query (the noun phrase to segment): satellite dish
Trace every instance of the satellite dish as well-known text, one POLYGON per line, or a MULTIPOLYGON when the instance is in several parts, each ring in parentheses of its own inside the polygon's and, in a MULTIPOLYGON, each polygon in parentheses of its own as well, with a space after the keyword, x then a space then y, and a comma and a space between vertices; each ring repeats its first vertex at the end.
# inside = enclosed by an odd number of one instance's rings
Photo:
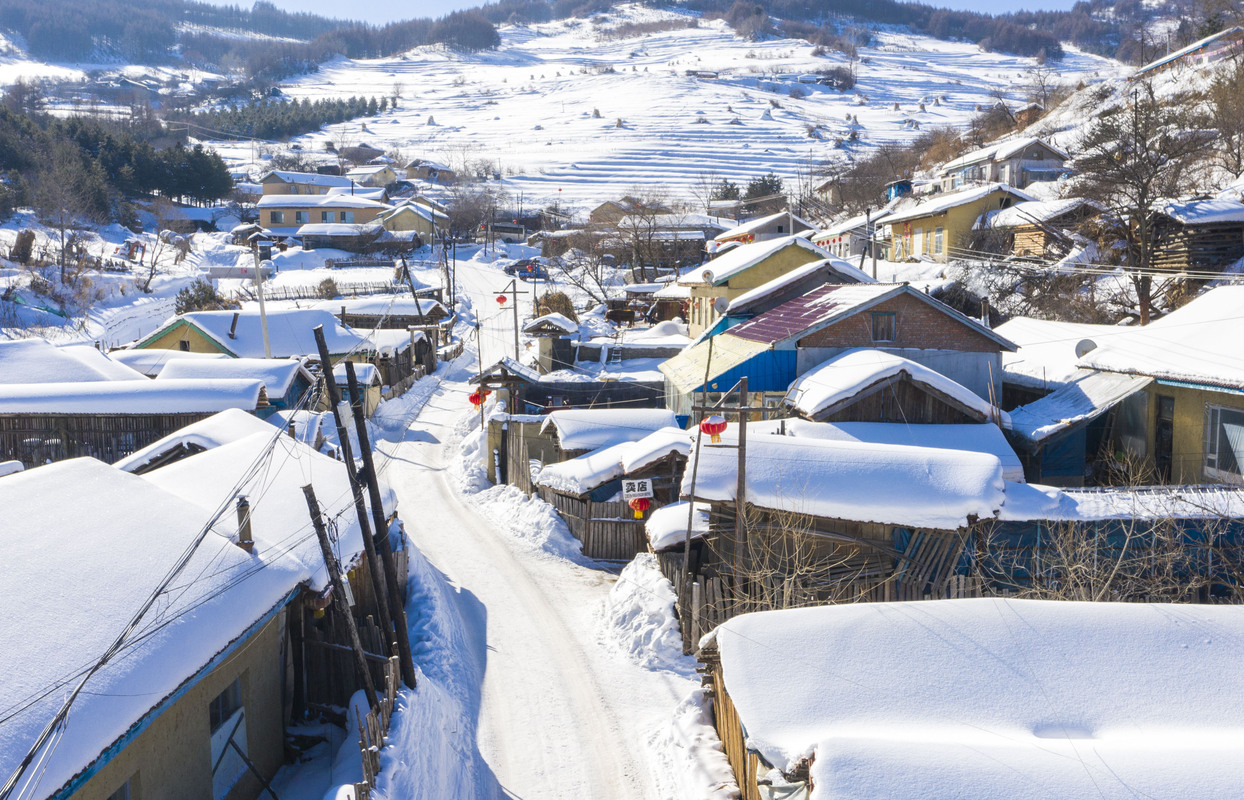
POLYGON ((1094 350, 1097 346, 1093 340, 1089 339, 1082 339, 1075 345, 1074 352, 1077 357, 1082 357, 1094 350))
POLYGON ((729 299, 725 297, 717 297, 713 303, 713 308, 716 313, 723 316, 725 314, 730 303, 729 299))
POLYGON ((713 279, 713 272, 711 269, 707 269, 702 272, 702 280, 706 283, 712 283, 713 279))

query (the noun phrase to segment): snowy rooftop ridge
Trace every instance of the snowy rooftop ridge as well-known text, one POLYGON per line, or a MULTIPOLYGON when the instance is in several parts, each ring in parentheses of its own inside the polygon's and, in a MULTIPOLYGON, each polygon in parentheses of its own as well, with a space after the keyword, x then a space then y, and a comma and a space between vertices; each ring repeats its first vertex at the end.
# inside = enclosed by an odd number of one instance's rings
POLYGON ((890 225, 905 221, 938 214, 952 208, 982 199, 997 191, 1002 191, 1022 201, 1033 201, 1035 198, 1006 184, 992 183, 965 189, 955 192, 938 194, 911 207, 895 212, 885 220, 885 224, 890 225))
POLYGON ((166 414, 213 413, 229 409, 256 410, 265 387, 261 380, 247 379, 194 380, 187 379, 154 381, 144 380, 137 381, 25 384, 0 386, 0 414, 166 414))
POLYGON ((638 440, 620 442, 562 462, 546 464, 534 478, 535 483, 558 491, 581 495, 624 475, 638 471, 673 453, 687 455, 691 448, 691 434, 676 427, 660 429, 638 440))
POLYGON ((745 310, 752 305, 774 294, 783 288, 822 271, 830 275, 836 275, 850 280, 846 282, 863 283, 876 283, 875 279, 843 259, 832 256, 818 261, 814 261, 790 271, 734 298, 727 308, 726 315, 745 310))
POLYGON ((1041 389, 1062 384, 1076 377, 1079 372, 1077 349, 1081 342, 1088 342, 1093 346, 1127 330, 1118 326, 1064 322, 1022 317, 1014 317, 993 330, 1018 345, 1017 352, 1002 352, 1002 366, 1005 382, 1041 389))
MULTIPOLYGON (((997 456, 974 452, 894 445, 880 445, 849 441, 821 440, 758 433, 748 438, 747 501, 762 507, 820 517, 952 531, 968 525, 973 518, 993 517, 1004 502, 1004 482, 1001 462, 997 456)), ((700 447, 694 500, 733 502, 737 486, 737 448, 710 445, 700 447)), ((693 467, 688 465, 680 491, 690 497, 693 467)))
POLYGON ((1233 795, 1244 765, 1235 743, 1243 733, 1244 697, 1220 691, 1225 682, 1244 679, 1237 643, 1244 638, 1244 611, 1241 607, 1040 601, 993 598, 900 603, 858 603, 739 615, 720 626, 701 643, 717 645, 726 687, 747 733, 748 745, 778 769, 789 770, 811 755, 812 800, 874 800, 906 796, 915 785, 932 797, 1004 797, 1026 800, 1071 797, 1123 798, 1233 795))
POLYGON ((790 219, 790 233, 794 234, 797 226, 804 231, 815 230, 814 225, 788 211, 783 211, 742 223, 727 230, 715 237, 715 241, 722 242, 746 235, 786 217, 790 219))
POLYGON ((796 246, 808 251, 818 259, 827 259, 831 257, 830 253, 815 245, 802 236, 787 236, 778 239, 764 240, 736 247, 706 263, 698 271, 694 270, 681 277, 680 283, 696 285, 718 285, 766 260, 775 254, 791 246, 796 246))
POLYGON ((663 428, 677 428, 677 421, 673 412, 665 409, 565 409, 554 411, 548 414, 540 430, 547 431, 551 428, 555 430, 562 450, 594 450, 618 443, 639 440, 663 428))
POLYGON ((262 381, 270 399, 277 399, 287 394, 296 378, 301 375, 312 385, 316 382, 300 361, 293 359, 263 359, 251 358, 221 359, 175 359, 167 362, 156 379, 157 383, 177 379, 216 380, 223 379, 253 379, 262 381))
MULTIPOLYGON (((335 355, 369 349, 370 342, 362 334, 343 326, 333 314, 321 309, 275 308, 267 313, 269 343, 273 357, 319 356, 313 328, 322 325, 329 353, 335 355)), ((175 324, 182 322, 191 325, 215 342, 225 352, 241 357, 265 358, 259 312, 256 310, 237 311, 210 311, 194 312, 172 318, 141 342, 138 347, 166 335, 175 324), (236 329, 233 321, 236 314, 237 318, 236 329)))
POLYGON ((13 384, 139 380, 144 377, 138 372, 116 361, 92 347, 84 345, 55 346, 43 339, 17 339, 0 342, 0 384, 13 384))
POLYGON ((799 377, 790 387, 785 401, 803 416, 812 417, 842 401, 856 397, 862 391, 885 379, 905 374, 914 382, 928 387, 958 402, 988 419, 998 419, 1004 428, 1010 428, 1010 420, 1008 415, 960 384, 932 369, 895 354, 872 349, 857 349, 847 351, 823 363, 799 377))

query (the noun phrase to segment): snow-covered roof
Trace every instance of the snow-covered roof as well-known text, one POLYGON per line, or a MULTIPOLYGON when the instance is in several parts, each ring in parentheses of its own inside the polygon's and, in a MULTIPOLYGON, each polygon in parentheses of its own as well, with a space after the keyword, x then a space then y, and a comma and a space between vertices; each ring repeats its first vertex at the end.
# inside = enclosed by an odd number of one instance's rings
POLYGON ((687 534, 689 518, 691 523, 691 540, 699 539, 708 533, 710 504, 694 502, 694 512, 689 511, 689 501, 680 501, 657 508, 652 512, 645 524, 646 533, 653 550, 659 551, 683 545, 687 534))
POLYGON ((204 449, 209 449, 238 440, 257 433, 272 434, 272 424, 242 410, 230 409, 186 426, 140 450, 116 462, 112 465, 127 472, 133 472, 163 454, 180 446, 191 446, 204 449))
MULTIPOLYGON (((967 525, 972 517, 991 517, 1002 506, 1004 485, 1001 462, 996 456, 965 451, 804 438, 748 433, 746 501, 761 507, 828 518, 954 531, 967 525)), ((734 501, 737 484, 737 451, 728 428, 722 445, 701 445, 693 499, 707 501, 734 501)), ((691 496, 692 464, 687 466, 681 491, 684 496, 691 496)))
POLYGON ((1006 501, 999 516, 1000 521, 1084 522, 1116 519, 1131 520, 1209 520, 1219 522, 1244 518, 1244 487, 1206 484, 1062 489, 1048 486, 1007 484, 1006 501))
POLYGON ((1082 198, 1069 198, 1054 200, 1037 200, 1020 202, 1006 208, 986 213, 983 218, 983 228, 1008 228, 1047 223, 1084 206, 1096 207, 1093 202, 1082 198))
POLYGON ((718 285, 763 262, 778 253, 790 247, 797 247, 805 250, 818 260, 831 258, 831 254, 800 236, 787 236, 782 238, 760 241, 737 247, 681 277, 679 282, 694 285, 718 285))
POLYGON ((436 209, 421 203, 408 201, 397 205, 390 210, 381 215, 381 219, 389 219, 395 216, 402 211, 409 211, 416 214, 425 219, 434 223, 448 220, 448 215, 436 209))
POLYGON ((113 351, 109 354, 110 358, 125 365, 146 377, 153 378, 157 376, 170 360, 212 360, 227 359, 231 357, 224 353, 201 353, 162 349, 124 349, 113 351))
POLYGON ((1037 444, 1071 427, 1090 421, 1149 384, 1151 377, 1089 370, 1080 370, 1078 374, 1048 395, 1011 411, 1012 432, 1031 443, 1037 444))
MULTIPOLYGON (((374 364, 354 363, 356 381, 363 387, 379 385, 380 381, 379 371, 374 364)), ((348 378, 345 363, 340 363, 333 367, 334 382, 340 387, 348 386, 348 378)))
POLYGON ((1203 225, 1223 223, 1237 223, 1244 222, 1244 203, 1226 199, 1207 199, 1166 203, 1158 208, 1158 212, 1184 225, 1203 225))
POLYGON ((983 148, 968 153, 944 164, 937 169, 937 174, 943 175, 972 164, 984 161, 1004 160, 1034 144, 1040 144, 1062 157, 1066 159, 1068 154, 1038 137, 1024 137, 995 143, 983 148))
POLYGON ((578 324, 561 313, 549 313, 536 318, 525 324, 522 328, 523 333, 530 333, 544 327, 551 327, 566 335, 577 333, 579 329, 578 324))
POLYGON ((824 272, 828 278, 837 278, 848 283, 876 283, 875 279, 842 258, 832 257, 808 263, 775 278, 734 298, 727 308, 726 315, 744 312, 756 303, 761 302, 789 286, 820 272, 824 272))
POLYGON ((13 384, 131 380, 143 380, 143 375, 89 346, 79 345, 57 347, 42 339, 20 339, 0 342, 0 384, 13 384))
POLYGON ((846 234, 857 229, 861 229, 868 225, 880 225, 887 221, 890 213, 888 209, 884 209, 873 215, 863 214, 843 220, 830 226, 812 237, 815 243, 820 244, 825 240, 846 234))
POLYGON ((407 293, 397 294, 370 295, 322 301, 315 304, 311 307, 336 314, 344 308, 348 315, 375 316, 414 316, 427 315, 438 308, 448 313, 444 306, 432 297, 419 297, 417 301, 407 293))
POLYGON ((870 349, 852 349, 832 358, 805 373, 792 383, 784 401, 800 414, 812 417, 845 401, 856 398, 862 391, 882 381, 905 374, 911 381, 945 395, 988 419, 999 418, 1004 428, 1009 426, 1007 414, 955 381, 928 367, 892 353, 870 349))
POLYGON ((542 426, 542 432, 555 428, 561 450, 593 450, 626 441, 636 441, 663 428, 678 427, 674 412, 663 409, 566 409, 551 412, 542 426))
MULTIPOLYGON (((327 349, 333 355, 367 350, 369 342, 364 335, 341 325, 339 320, 330 312, 319 309, 276 309, 267 312, 269 342, 272 356, 277 358, 309 356, 318 357, 318 350, 313 331, 315 326, 323 326, 327 349)), ((215 342, 225 351, 240 357, 265 358, 260 316, 257 310, 237 311, 210 311, 194 312, 172 318, 146 339, 144 343, 165 335, 174 324, 183 321, 194 326, 215 342), (233 338, 229 336, 235 313, 239 316, 233 338)))
POLYGON ((1244 28, 1237 26, 1212 34, 1189 45, 1166 55, 1137 69, 1134 75, 1139 76, 1158 67, 1175 61, 1202 48, 1206 45, 1217 40, 1244 34, 1244 28))
POLYGON ((542 375, 534 369, 522 364, 510 357, 504 356, 496 362, 483 370, 479 375, 471 379, 470 383, 478 383, 481 377, 499 373, 503 369, 511 374, 519 376, 530 382, 538 382, 542 375))
POLYGON ((963 450, 996 456, 1002 464, 1003 477, 1006 481, 1023 482, 1025 478, 1022 463, 998 426, 992 423, 964 424, 913 424, 870 422, 824 423, 795 418, 782 421, 787 435, 806 438, 851 441, 881 445, 899 445, 951 450, 963 450))
POLYGON ((393 169, 388 165, 365 165, 350 169, 346 174, 346 177, 355 179, 371 177, 381 173, 387 169, 393 169))
POLYGON ((123 381, 0 385, 0 414, 163 414, 212 413, 234 408, 253 411, 257 406, 264 387, 262 381, 252 379, 143 381, 123 381))
POLYGON ((1025 317, 1015 317, 993 329, 1017 345, 1018 351, 1002 353, 1002 368, 1005 382, 1035 388, 1055 387, 1072 379, 1079 373, 1077 347, 1095 347, 1097 342, 1103 341, 1125 329, 1114 326, 1042 320, 1025 317))
POLYGON ((652 293, 653 299, 670 300, 684 300, 689 298, 691 289, 690 285, 686 285, 675 282, 671 282, 652 293))
POLYGON ((379 233, 382 229, 380 225, 374 222, 361 224, 351 223, 309 223, 299 226, 293 234, 297 237, 317 236, 324 237, 339 237, 350 238, 373 233, 379 233))
POLYGON ((1244 387, 1244 350, 1239 346, 1244 337, 1244 285, 1215 287, 1174 312, 1146 326, 1122 329, 1108 339, 1103 336, 1097 347, 1080 359, 1080 365, 1090 368, 1148 376, 1159 379, 1189 382, 1207 386, 1239 389, 1244 387))
POLYGON ((997 192, 1008 194, 1022 201, 1033 201, 1035 198, 1006 184, 992 183, 965 189, 956 192, 935 194, 929 199, 907 208, 895 212, 885 220, 885 224, 891 225, 910 220, 937 215, 953 208, 983 199, 997 192))
POLYGON ((224 358, 220 359, 173 359, 167 363, 157 377, 157 382, 179 379, 217 380, 231 378, 256 379, 262 381, 270 399, 280 398, 287 394, 296 378, 301 375, 312 385, 316 382, 300 361, 293 359, 224 358))
POLYGON ((277 179, 286 183, 326 187, 350 187, 354 182, 347 177, 343 176, 273 170, 267 173, 260 179, 260 183, 266 182, 270 179, 277 179))
POLYGON ((349 194, 344 193, 293 195, 275 194, 262 196, 256 204, 259 208, 275 207, 282 208, 302 207, 324 209, 375 209, 386 210, 391 206, 360 194, 349 194))
POLYGON ((342 465, 270 429, 275 436, 256 434, 138 477, 91 459, 72 459, 26 471, 0 480, 0 505, 24 525, 0 531, 5 567, 0 573, 0 599, 21 636, 10 636, 0 656, 0 707, 17 712, 0 727, 0 772, 8 776, 63 701, 68 688, 120 633, 218 509, 226 510, 163 600, 157 603, 160 619, 177 623, 154 626, 155 616, 146 618, 142 634, 91 677, 58 737, 53 755, 29 775, 40 778, 34 799, 49 797, 82 771, 97 769, 109 759, 99 756, 136 726, 143 730, 150 710, 162 710, 176 689, 215 661, 227 658, 246 642, 243 634, 268 618, 302 583, 316 590, 326 585, 326 574, 316 540, 305 535, 308 524, 302 485, 312 483, 328 517, 338 519, 337 546, 347 564, 363 549, 342 465), (234 495, 250 496, 255 552, 250 555, 230 542, 235 535, 234 495), (242 481, 248 467, 271 449, 268 466, 242 481), (33 586, 60 587, 57 591, 30 591, 33 586))
POLYGON ((645 468, 673 453, 687 456, 691 447, 691 433, 676 427, 661 429, 636 441, 623 441, 566 461, 544 465, 534 479, 535 483, 558 491, 576 494, 584 494, 612 480, 645 468))
POLYGON ((1244 636, 1244 609, 1235 606, 1098 603, 983 598, 905 603, 854 603, 738 615, 720 626, 704 640, 717 644, 725 684, 751 747, 767 762, 786 772, 810 757, 813 800, 873 800, 911 796, 913 786, 925 797, 1044 799, 1050 798, 1233 797, 1244 765, 1237 746, 1244 698, 1222 689, 1244 678, 1236 643, 1244 636))
POLYGON ((794 233, 797 229, 808 230, 815 228, 812 224, 788 211, 783 211, 777 213, 745 222, 729 229, 715 237, 716 241, 723 242, 758 231, 785 218, 790 218, 790 232, 794 233))

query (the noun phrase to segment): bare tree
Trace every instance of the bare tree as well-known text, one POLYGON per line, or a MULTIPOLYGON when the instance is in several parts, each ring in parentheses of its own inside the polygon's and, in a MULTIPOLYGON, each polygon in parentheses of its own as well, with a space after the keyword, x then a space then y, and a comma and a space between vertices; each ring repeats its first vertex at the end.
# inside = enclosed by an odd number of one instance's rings
POLYGON ((1218 134, 1216 150, 1219 165, 1236 177, 1244 172, 1244 56, 1237 54, 1231 61, 1229 67, 1223 69, 1216 78, 1209 89, 1209 108, 1212 124, 1218 134))
POLYGON ((37 208, 44 223, 57 232, 59 240, 58 259, 60 282, 66 283, 66 268, 75 232, 81 229, 84 220, 93 213, 91 195, 97 186, 102 184, 97 173, 100 169, 98 164, 84 164, 74 145, 68 142, 58 142, 38 175, 34 195, 37 208))
POLYGON ((1204 122, 1193 110, 1191 98, 1180 96, 1161 99, 1156 96, 1152 82, 1144 79, 1134 88, 1130 103, 1106 109, 1094 120, 1081 144, 1081 154, 1076 160, 1084 195, 1101 203, 1112 215, 1115 237, 1126 246, 1124 265, 1135 291, 1141 325, 1150 321, 1153 289, 1153 261, 1158 242, 1155 223, 1155 208, 1161 202, 1191 191, 1211 149, 1211 138, 1204 134, 1204 122))

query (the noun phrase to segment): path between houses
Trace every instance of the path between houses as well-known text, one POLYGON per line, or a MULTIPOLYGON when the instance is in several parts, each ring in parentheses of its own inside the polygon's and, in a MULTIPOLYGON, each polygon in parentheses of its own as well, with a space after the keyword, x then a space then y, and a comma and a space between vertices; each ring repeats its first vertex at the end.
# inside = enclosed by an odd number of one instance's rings
MULTIPOLYGON (((400 511, 413 542, 455 589, 469 644, 459 656, 469 660, 482 653, 485 664, 464 666, 463 673, 483 674, 482 686, 474 687, 480 717, 474 721, 479 749, 499 785, 483 797, 604 799, 668 798, 668 777, 651 768, 646 743, 688 689, 687 679, 640 668, 602 641, 600 617, 604 600, 617 577, 608 570, 570 561, 534 547, 480 514, 458 487, 457 476, 447 468, 458 456, 456 427, 469 405, 462 366, 449 375, 399 443, 380 442, 385 478, 398 494, 400 511)), ((483 290, 492 280, 501 285, 501 275, 476 274, 469 279, 477 309, 491 300, 483 290)))

